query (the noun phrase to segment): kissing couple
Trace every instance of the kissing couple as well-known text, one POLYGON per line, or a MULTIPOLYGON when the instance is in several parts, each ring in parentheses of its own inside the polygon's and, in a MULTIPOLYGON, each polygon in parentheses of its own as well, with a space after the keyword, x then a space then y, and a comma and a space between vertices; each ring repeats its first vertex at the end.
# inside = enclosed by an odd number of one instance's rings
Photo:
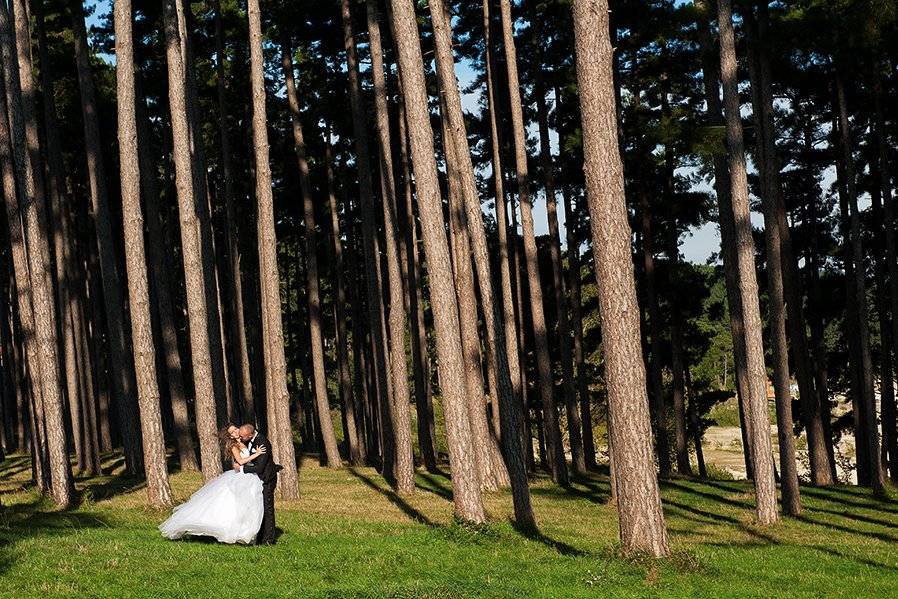
POLYGON ((271 443, 251 423, 238 427, 232 424, 220 432, 225 459, 231 461, 232 469, 208 482, 191 496, 189 500, 175 508, 170 518, 159 526, 163 536, 169 539, 178 539, 184 536, 201 536, 212 537, 222 543, 275 544, 274 492, 277 482, 277 473, 283 468, 273 462, 271 443))

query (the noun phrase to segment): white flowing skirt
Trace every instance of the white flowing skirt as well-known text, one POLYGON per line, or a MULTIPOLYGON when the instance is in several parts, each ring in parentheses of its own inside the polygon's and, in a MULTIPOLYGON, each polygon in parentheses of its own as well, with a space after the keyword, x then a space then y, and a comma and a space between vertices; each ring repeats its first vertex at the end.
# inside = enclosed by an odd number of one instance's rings
POLYGON ((262 481, 256 474, 247 474, 231 470, 210 481, 192 495, 188 501, 176 507, 170 518, 159 526, 162 535, 169 539, 177 539, 187 535, 212 537, 223 543, 253 543, 261 526, 263 515, 262 481))

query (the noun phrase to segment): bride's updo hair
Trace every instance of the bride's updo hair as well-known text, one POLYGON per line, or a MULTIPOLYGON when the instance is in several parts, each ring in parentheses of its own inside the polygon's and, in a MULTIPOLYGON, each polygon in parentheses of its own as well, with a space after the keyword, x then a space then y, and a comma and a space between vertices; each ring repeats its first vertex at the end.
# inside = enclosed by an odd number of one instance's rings
POLYGON ((232 437, 229 430, 233 425, 230 424, 219 431, 219 438, 222 444, 222 448, 225 458, 231 458, 233 454, 232 449, 239 445, 239 440, 232 437))

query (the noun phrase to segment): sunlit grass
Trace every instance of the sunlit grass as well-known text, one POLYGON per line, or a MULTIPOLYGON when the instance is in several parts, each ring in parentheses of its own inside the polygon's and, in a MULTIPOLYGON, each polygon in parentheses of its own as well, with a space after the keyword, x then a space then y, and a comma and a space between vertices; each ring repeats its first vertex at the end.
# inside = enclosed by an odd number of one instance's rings
MULTIPOLYGON (((898 505, 855 488, 803 489, 804 515, 772 527, 754 525, 751 488, 746 482, 673 480, 662 484, 674 556, 664 561, 618 556, 615 510, 608 502, 608 479, 600 474, 576 480, 570 490, 559 489, 540 476, 531 487, 541 533, 525 535, 510 525, 511 507, 508 493, 491 494, 485 499, 492 522, 486 527, 467 527, 453 522, 449 479, 419 471, 415 495, 397 498, 373 468, 328 470, 309 457, 300 462, 300 499, 278 504, 277 521, 283 533, 275 547, 230 546, 198 541, 165 542, 155 528, 168 514, 147 508, 141 483, 122 475, 120 458, 108 456, 102 477, 77 480, 82 502, 78 508, 60 513, 29 489, 30 466, 26 456, 12 456, 0 466, 0 572, 3 597, 210 597, 227 595, 281 597, 780 597, 896 596, 898 592, 898 505)), ((176 473, 171 478, 176 499, 185 500, 202 482, 197 473, 176 473)))

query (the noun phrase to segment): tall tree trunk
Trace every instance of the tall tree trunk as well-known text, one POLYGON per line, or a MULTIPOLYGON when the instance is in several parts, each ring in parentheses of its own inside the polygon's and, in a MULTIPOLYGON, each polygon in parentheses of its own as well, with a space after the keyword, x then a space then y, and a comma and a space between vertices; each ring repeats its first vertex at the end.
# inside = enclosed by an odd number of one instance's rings
POLYGON ((754 259, 754 246, 751 227, 746 166, 744 152, 742 125, 740 117, 735 43, 730 0, 718 0, 718 21, 720 32, 720 60, 726 121, 726 133, 733 217, 735 225, 735 240, 745 340, 748 392, 745 408, 754 472, 757 519, 762 524, 771 524, 778 520, 774 471, 766 395, 766 373, 758 290, 754 259))
MULTIPOLYGON (((721 244, 730 326, 734 357, 734 375, 740 418, 740 427, 747 478, 754 479, 754 470, 751 456, 752 448, 749 442, 748 423, 744 415, 744 405, 748 401, 749 391, 742 303, 739 291, 735 222, 733 218, 732 195, 726 156, 720 152, 714 155, 714 181, 718 207, 721 244)), ((692 0, 700 17, 698 30, 702 49, 702 69, 709 125, 720 128, 724 126, 722 107, 720 98, 719 57, 711 32, 710 21, 716 21, 707 0, 692 0)))
POLYGON ((132 336, 133 341, 145 471, 150 505, 157 508, 170 506, 173 502, 167 471, 164 439, 160 411, 160 399, 156 376, 155 351, 153 340, 148 278, 144 250, 143 219, 140 202, 140 176, 135 93, 131 4, 130 0, 118 0, 114 7, 114 14, 118 116, 118 133, 125 249, 132 336))
POLYGON ((405 100, 412 157, 430 285, 441 389, 442 393, 451 471, 455 512, 460 519, 472 522, 482 522, 486 520, 473 453, 471 427, 468 415, 458 309, 450 268, 450 253, 443 225, 442 209, 430 122, 422 56, 413 2, 409 0, 390 0, 394 35, 402 77, 402 92, 405 100))
POLYGON ((708 475, 703 455, 702 440, 702 432, 701 428, 700 417, 696 403, 697 397, 691 382, 691 376, 688 364, 684 363, 685 387, 688 398, 688 405, 689 425, 693 437, 699 474, 702 479, 707 479, 708 475))
MULTIPOLYGON (((431 5, 435 33, 437 64, 444 93, 450 154, 456 167, 465 215, 457 215, 458 220, 467 224, 468 237, 476 268, 484 320, 489 367, 496 380, 502 446, 504 450, 505 465, 496 451, 490 450, 494 473, 499 475, 500 484, 511 482, 516 521, 522 526, 533 528, 536 524, 531 505, 525 461, 520 441, 522 420, 519 398, 515 395, 507 350, 506 329, 497 293, 494 287, 479 195, 477 189, 463 117, 461 99, 455 75, 450 19, 441 0, 435 0, 431 5)), ((481 403, 477 417, 483 419, 478 424, 472 419, 472 428, 485 428, 485 407, 481 403)), ((487 442, 495 445, 495 440, 487 428, 487 442)))
MULTIPOLYGON (((370 364, 377 386, 377 395, 371 398, 371 406, 380 405, 389 398, 387 379, 388 366, 383 325, 383 295, 378 276, 379 260, 375 249, 377 220, 374 213, 372 175, 365 111, 360 87, 358 62, 353 34, 349 0, 341 0, 341 15, 348 70, 350 99, 353 122, 354 143, 359 181, 359 191, 362 222, 362 248, 368 312, 368 327, 371 339, 372 360, 370 364)), ((392 478, 393 461, 391 443, 382 447, 384 475, 388 480, 392 478)))
POLYGON ((765 226, 767 288, 768 298, 768 322, 772 346, 773 378, 780 463, 780 476, 783 510, 789 515, 798 516, 801 510, 794 439, 787 339, 786 334, 786 313, 784 285, 783 259, 775 187, 778 183, 778 167, 775 160, 775 140, 767 137, 774 133, 763 125, 766 119, 761 90, 766 83, 761 73, 756 26, 754 22, 753 8, 749 7, 745 12, 749 41, 749 68, 751 83, 754 122, 757 135, 757 155, 760 173, 762 202, 765 226))
POLYGON ((649 365, 650 394, 653 410, 655 441, 661 478, 667 478, 670 473, 670 455, 669 451, 667 409, 664 399, 661 359, 661 327, 654 260, 653 235, 647 189, 639 189, 639 212, 643 267, 645 277, 644 298, 648 309, 651 361, 649 365))
POLYGON ((10 222, 22 218, 31 287, 23 291, 32 304, 36 362, 29 361, 29 368, 39 368, 40 377, 32 377, 32 382, 41 386, 41 410, 45 428, 45 437, 52 496, 58 507, 68 507, 73 499, 74 487, 69 459, 63 410, 64 400, 58 374, 57 333, 48 238, 45 199, 40 170, 40 152, 35 114, 35 93, 32 72, 30 38, 24 4, 16 0, 13 4, 15 10, 15 39, 11 35, 10 16, 5 6, 0 11, 0 34, 2 47, 4 75, 9 112, 0 111, 10 115, 13 155, 17 175, 17 193, 10 200, 18 199, 19 213, 8 216, 10 222))
POLYGON ((207 312, 208 306, 203 272, 204 268, 197 215, 199 203, 206 199, 196 197, 191 160, 189 125, 187 119, 185 68, 183 64, 175 4, 179 0, 164 0, 164 23, 169 85, 169 98, 173 143, 173 156, 175 167, 175 183, 178 202, 182 251, 183 255, 193 377, 196 425, 200 444, 200 459, 204 479, 208 481, 222 473, 222 462, 217 440, 217 409, 213 384, 207 312))
POLYGON ((125 306, 121 291, 123 287, 113 238, 108 189, 102 147, 95 88, 91 71, 82 2, 71 1, 75 54, 83 118, 88 179, 98 251, 109 346, 110 374, 113 399, 123 440, 127 468, 130 473, 138 473, 143 468, 141 444, 139 434, 137 397, 135 391, 135 374, 131 343, 128 338, 125 306))
POLYGON ((524 247, 524 255, 529 285, 530 305, 541 400, 543 411, 543 420, 552 477, 555 482, 566 486, 569 481, 554 395, 554 385, 539 273, 532 209, 532 200, 529 193, 529 178, 527 160, 525 127, 523 119, 514 36, 513 31, 514 27, 509 0, 501 0, 500 4, 515 151, 515 160, 524 247))
POLYGON ((346 308, 346 295, 344 279, 343 251, 338 213, 333 164, 334 159, 331 143, 331 132, 329 126, 325 133, 325 166, 327 179, 328 203, 332 236, 332 251, 334 284, 334 308, 336 339, 336 347, 341 395, 343 407, 344 435, 349 455, 350 464, 354 466, 362 465, 363 459, 359 441, 358 429, 349 358, 349 342, 346 324, 347 317, 346 308))
POLYGON ((600 307, 609 407, 609 420, 622 548, 625 553, 643 551, 655 556, 667 555, 669 550, 651 444, 651 429, 639 331, 638 308, 631 252, 631 235, 625 198, 623 168, 618 144, 611 47, 608 35, 608 4, 603 0, 574 0, 573 9, 577 79, 579 85, 583 132, 584 167, 600 307))
MULTIPOLYGON (((675 222, 674 232, 671 236, 669 255, 670 264, 669 268, 673 308, 671 312, 671 359, 673 398, 673 410, 675 429, 677 472, 682 475, 691 476, 692 472, 688 447, 688 431, 686 409, 686 396, 687 392, 685 378, 684 352, 682 334, 682 324, 679 306, 679 300, 673 287, 678 278, 679 264, 678 235, 675 222)), ((699 437, 697 447, 701 446, 699 437)))
MULTIPOLYGON (((546 104, 546 91, 541 68, 537 69, 535 76, 535 88, 540 146, 541 167, 543 172, 545 190, 553 285, 563 381, 562 387, 564 396, 572 461, 572 470, 579 475, 586 472, 581 418, 578 409, 574 376, 573 357, 570 327, 566 299, 567 291, 562 272, 560 241, 554 171, 549 140, 548 111, 546 104)), ((537 49, 537 58, 542 63, 542 49, 534 27, 534 44, 537 49)))
POLYGON ((850 214, 850 240, 854 266, 854 297, 847 300, 855 305, 857 338, 860 348, 860 361, 857 365, 858 373, 861 377, 861 395, 860 400, 862 431, 856 431, 857 444, 865 443, 868 457, 869 484, 877 494, 883 491, 883 479, 879 456, 879 435, 877 424, 870 343, 867 315, 864 257, 861 237, 860 224, 851 136, 846 103, 843 75, 837 68, 836 79, 836 93, 837 99, 841 157, 845 182, 839 191, 845 190, 850 214))
POLYGON ((73 322, 73 317, 77 296, 72 291, 77 282, 70 277, 74 266, 72 259, 69 210, 71 200, 68 196, 63 178, 64 166, 61 152, 54 97, 47 50, 43 3, 34 4, 39 45, 40 72, 43 106, 44 138, 46 142, 47 168, 47 194, 50 206, 52 246, 54 253, 59 333, 62 338, 63 370, 61 374, 65 380, 65 387, 72 431, 72 439, 79 471, 87 471, 89 458, 87 452, 90 448, 83 445, 81 406, 84 399, 79 392, 78 381, 78 371, 73 322))
MULTIPOLYGON (((879 181, 883 207, 882 217, 886 268, 889 283, 887 291, 883 284, 883 277, 879 278, 884 298, 882 311, 889 311, 891 330, 881 332, 884 345, 882 352, 888 354, 890 349, 894 360, 898 360, 898 256, 896 237, 894 227, 895 219, 891 179, 891 171, 888 158, 889 148, 887 144, 882 103, 882 88, 879 65, 874 67, 874 91, 875 125, 877 141, 879 181), (887 337, 891 342, 891 347, 886 348, 885 341, 887 337)), ((894 402, 894 390, 891 395, 892 402, 887 401, 884 392, 881 409, 881 416, 883 435, 883 445, 887 454, 889 474, 892 481, 898 481, 898 427, 896 427, 896 406, 894 402)))
POLYGON ((414 491, 414 468, 409 404, 410 396, 405 348, 406 315, 400 252, 398 240, 398 227, 395 173, 392 157, 392 150, 380 29, 377 12, 377 3, 373 0, 367 0, 367 24, 372 63, 376 124, 380 149, 383 197, 382 206, 389 299, 389 306, 387 315, 393 395, 390 400, 395 448, 395 463, 394 472, 396 489, 401 493, 410 493, 414 491))
POLYGON ((290 110, 294 145, 300 178, 305 229, 306 283, 307 303, 310 327, 310 346, 312 362, 315 402, 320 424, 320 432, 328 467, 339 468, 341 463, 332 421, 327 393, 327 383, 324 362, 324 349, 321 330, 322 318, 316 245, 315 238, 315 213, 306 154, 306 148, 300 119, 298 98, 294 81, 292 51, 289 41, 285 40, 282 45, 282 65, 285 77, 288 102, 290 110))
POLYGON ((235 387, 239 392, 242 415, 245 421, 256 422, 256 417, 249 354, 244 317, 244 307, 237 221, 234 208, 234 188, 228 117, 228 104, 226 96, 226 79, 224 67, 225 51, 220 0, 213 0, 216 53, 217 93, 221 158, 222 202, 224 206, 226 230, 227 266, 225 270, 231 314, 231 342, 237 380, 235 387))
POLYGON ((150 138, 144 106, 137 90, 138 96, 135 105, 135 117, 137 121, 137 150, 140 167, 140 182, 143 192, 148 241, 147 246, 150 263, 161 266, 155 270, 155 284, 152 288, 157 307, 156 311, 164 355, 165 375, 168 384, 179 464, 182 471, 199 471, 191 427, 178 338, 175 311, 171 297, 173 286, 169 246, 164 229, 165 225, 159 207, 159 196, 155 169, 149 151, 150 138))
MULTIPOLYGON (((263 341, 265 350, 267 411, 269 420, 268 426, 274 445, 273 457, 283 468, 279 476, 280 495, 285 499, 295 499, 298 495, 298 475, 289 415, 289 394, 286 387, 286 369, 277 258, 277 242, 275 233, 266 110, 263 65, 261 19, 258 0, 248 0, 249 39, 251 66, 250 79, 252 91, 252 131, 255 160, 256 184, 256 198, 258 206, 258 233, 263 323, 263 341)), ((329 409, 322 424, 331 424, 329 409)))
POLYGON ((413 204, 412 184, 408 154, 408 140, 404 100, 400 94, 398 125, 400 160, 404 197, 404 231, 407 263, 407 290, 409 297, 409 313, 413 321, 410 325, 417 420, 418 443, 425 467, 429 472, 434 473, 438 471, 435 427, 430 380, 430 364, 428 352, 421 285, 422 280, 418 246, 418 236, 413 204))

